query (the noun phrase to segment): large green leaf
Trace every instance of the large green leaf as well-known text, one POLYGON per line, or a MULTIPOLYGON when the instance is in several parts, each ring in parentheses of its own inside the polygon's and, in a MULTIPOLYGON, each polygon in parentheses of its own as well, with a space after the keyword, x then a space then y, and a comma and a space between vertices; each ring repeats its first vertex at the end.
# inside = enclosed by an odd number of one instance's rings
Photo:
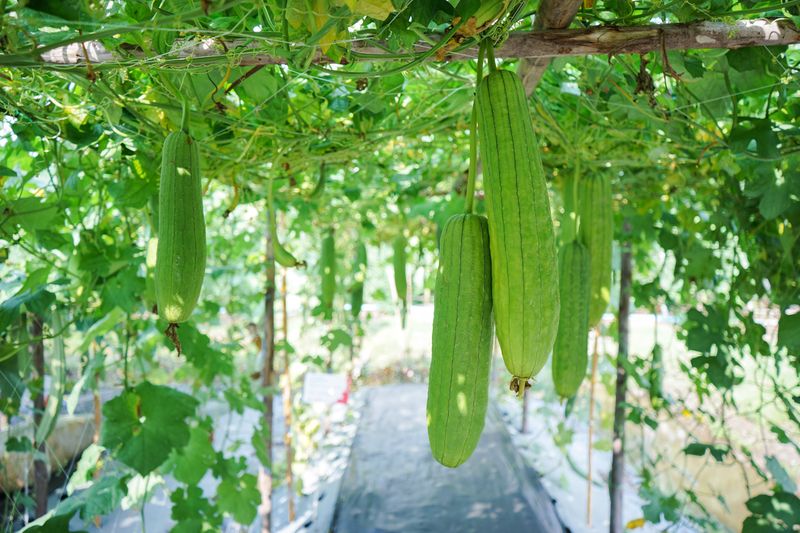
POLYGON ((176 479, 190 486, 198 484, 205 474, 216 462, 216 453, 211 443, 211 433, 206 429, 200 426, 191 428, 189 441, 187 445, 175 455, 173 473, 176 479))
POLYGON ((173 450, 183 447, 189 441, 190 433, 185 419, 194 414, 198 403, 193 397, 168 387, 155 385, 146 381, 106 403, 103 407, 104 421, 101 440, 103 445, 113 451, 116 458, 143 475, 150 473, 164 462, 173 450))
POLYGON ((260 501, 260 494, 257 487, 257 479, 255 475, 245 473, 238 477, 225 477, 217 488, 217 500, 220 510, 232 516, 232 518, 241 524, 249 524, 255 519, 258 505, 260 501))
POLYGON ((783 312, 780 318, 778 328, 778 344, 792 351, 800 352, 800 312, 790 315, 783 312))

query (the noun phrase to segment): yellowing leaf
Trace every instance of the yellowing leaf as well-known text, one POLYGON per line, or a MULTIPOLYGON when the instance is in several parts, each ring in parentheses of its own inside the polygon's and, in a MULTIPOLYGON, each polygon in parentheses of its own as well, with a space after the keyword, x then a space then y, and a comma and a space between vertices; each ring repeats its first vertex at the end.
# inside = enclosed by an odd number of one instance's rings
POLYGON ((297 29, 307 24, 308 20, 307 16, 308 12, 305 0, 287 0, 286 8, 286 18, 291 27, 297 29))
POLYGON ((323 53, 327 53, 330 46, 334 44, 339 40, 343 38, 342 34, 334 29, 330 29, 320 40, 319 43, 323 53))
MULTIPOLYGON (((314 0, 312 4, 314 13, 314 23, 315 27, 309 29, 314 33, 319 31, 330 21, 329 4, 328 0, 314 0)), ((327 53, 329 47, 337 41, 338 34, 334 25, 320 38, 318 42, 323 53, 327 53)))
POLYGON ((327 23, 330 18, 328 0, 314 0, 312 4, 314 19, 315 23, 315 27, 310 29, 314 32, 319 31, 327 23))
POLYGON ((637 529, 642 527, 646 524, 646 520, 643 518, 638 518, 636 519, 630 520, 626 525, 626 529, 637 529))
POLYGON ((368 17, 382 21, 386 19, 394 10, 391 0, 334 0, 334 5, 346 5, 352 14, 362 17, 368 17))

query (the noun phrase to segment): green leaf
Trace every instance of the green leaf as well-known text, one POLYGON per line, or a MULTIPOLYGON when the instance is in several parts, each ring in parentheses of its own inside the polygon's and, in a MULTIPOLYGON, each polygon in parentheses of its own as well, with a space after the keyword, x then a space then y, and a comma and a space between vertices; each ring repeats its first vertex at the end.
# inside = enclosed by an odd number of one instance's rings
POLYGON ((198 401, 190 396, 168 387, 155 385, 146 381, 129 391, 123 393, 105 404, 103 408, 104 420, 101 439, 103 446, 114 451, 117 459, 144 475, 150 473, 164 462, 173 450, 184 447, 191 437, 185 419, 195 413, 198 401))
POLYGON ((603 3, 607 8, 617 14, 619 18, 625 18, 630 16, 633 12, 634 8, 632 0, 607 0, 603 3))
POLYGON ((245 473, 239 478, 234 477, 223 479, 217 489, 217 500, 220 510, 232 516, 234 520, 242 524, 249 524, 255 519, 260 499, 260 494, 257 488, 257 479, 254 475, 245 473))
POLYGON ((714 308, 707 309, 707 315, 696 309, 690 310, 687 314, 687 321, 685 325, 686 333, 686 345, 689 350, 705 353, 709 351, 712 347, 724 341, 723 332, 725 325, 724 317, 714 308))
POLYGON ((93 341, 98 337, 102 337, 119 325, 125 316, 125 312, 118 308, 114 308, 100 319, 91 325, 82 335, 82 342, 76 351, 81 354, 86 352, 93 341))
POLYGON ((174 460, 175 464, 173 472, 176 479, 190 486, 198 484, 205 474, 214 464, 216 460, 216 453, 211 443, 211 434, 206 428, 200 426, 191 428, 189 442, 181 451, 177 453, 174 460))
POLYGON ((720 117, 727 114, 731 103, 729 90, 723 75, 718 72, 707 70, 702 77, 688 85, 693 95, 698 99, 703 101, 706 108, 716 117, 720 117))
POLYGON ((792 202, 788 185, 785 179, 781 176, 776 175, 776 179, 771 182, 759 203, 759 210, 766 220, 770 220, 778 217, 791 206, 792 202))
POLYGON ((6 441, 5 446, 6 451, 11 452, 30 452, 34 451, 34 449, 31 440, 26 436, 22 436, 20 437, 11 437, 6 441))
POLYGON ((772 121, 768 119, 753 120, 744 121, 731 130, 729 137, 729 141, 732 151, 741 153, 754 150, 761 157, 769 159, 778 159, 781 155, 778 145, 780 141, 774 130, 772 121), (749 123, 751 126, 744 126, 749 123))
POLYGON ((82 520, 89 520, 95 517, 109 514, 120 506, 122 500, 127 494, 127 484, 130 476, 117 477, 111 473, 104 471, 104 475, 97 480, 92 482, 88 489, 77 492, 61 503, 56 511, 60 512, 72 513, 79 512, 82 520))
POLYGON ((669 522, 676 522, 680 517, 679 509, 683 506, 676 495, 665 496, 656 492, 647 491, 644 493, 648 496, 649 502, 642 507, 643 515, 647 521, 656 524, 662 521, 662 517, 669 522))
POLYGON ((688 455, 700 456, 704 456, 706 452, 709 452, 717 462, 722 462, 726 455, 731 451, 729 446, 725 445, 695 443, 691 443, 684 448, 682 451, 688 455))
POLYGON ((770 431, 775 435, 779 442, 786 444, 790 444, 800 455, 800 445, 796 442, 788 435, 784 429, 775 425, 771 425, 770 431))
POLYGON ((321 344, 329 350, 333 352, 338 348, 344 346, 344 347, 351 346, 352 342, 352 338, 348 332, 342 329, 336 328, 326 333, 321 339, 321 344))
POLYGON ((762 47, 747 47, 738 49, 728 50, 726 56, 729 66, 734 69, 740 72, 744 72, 754 70, 763 69, 765 64, 771 59, 771 52, 762 47))
MULTIPOLYGON (((217 377, 221 375, 232 375, 234 368, 231 356, 219 350, 211 345, 211 339, 206 335, 202 333, 189 323, 182 323, 178 330, 178 336, 182 346, 182 352, 188 362, 200 372, 200 376, 206 383, 210 383, 217 377)), ((166 329, 166 324, 159 320, 159 329, 166 329)), ((165 345, 169 340, 164 338, 165 345)))
POLYGON ((29 0, 27 3, 27 8, 67 20, 76 21, 82 19, 84 1, 78 0, 29 0))
MULTIPOLYGON (((237 91, 242 93, 248 98, 256 103, 261 103, 273 97, 277 91, 279 86, 277 78, 270 73, 267 69, 261 69, 241 82, 237 91)), ((239 74, 244 76, 246 71, 239 74)))
POLYGON ((800 523, 800 500, 792 493, 778 491, 773 494, 763 494, 750 499, 746 503, 747 508, 751 511, 752 515, 745 520, 743 524, 742 533, 792 533, 794 525, 800 523))
POLYGON ((36 239, 40 245, 49 250, 60 249, 72 244, 65 235, 53 231, 45 230, 35 230, 35 235, 36 239))
POLYGON ((83 486, 92 483, 94 479, 94 475, 101 466, 100 460, 102 455, 105 451, 103 447, 96 444, 92 444, 84 450, 66 487, 68 494, 72 494, 83 486))
POLYGON ((177 522, 171 533, 192 533, 221 530, 222 518, 216 506, 203 496, 203 490, 196 486, 189 486, 185 488, 179 487, 173 491, 170 498, 173 503, 171 517, 177 522))
POLYGON ((260 423, 259 425, 253 432, 251 439, 251 444, 259 461, 267 468, 271 468, 270 457, 269 457, 271 450, 268 449, 267 444, 271 442, 269 428, 260 423))
POLYGON ((800 352, 800 312, 789 316, 784 310, 779 321, 778 330, 778 345, 785 347, 791 351, 800 352))
POLYGON ((108 187, 108 191, 118 207, 144 208, 147 204, 151 196, 157 191, 155 183, 148 180, 135 177, 129 175, 127 178, 110 183, 108 187))
POLYGON ((63 514, 52 516, 42 523, 40 524, 33 525, 23 530, 26 533, 63 533, 67 532, 76 533, 88 533, 84 530, 77 531, 70 529, 69 524, 74 514, 74 512, 70 514, 63 514))
POLYGON ((9 326, 19 318, 21 310, 25 309, 40 316, 46 314, 50 306, 55 300, 55 296, 50 292, 41 287, 37 290, 30 290, 24 287, 17 294, 0 304, 0 331, 5 331, 9 326))
POLYGON ((58 207, 51 202, 43 201, 37 197, 23 197, 5 206, 0 214, 0 234, 5 233, 12 234, 16 232, 16 227, 32 232, 36 230, 45 229, 53 229, 55 219, 59 214, 58 207))
POLYGON ((346 4, 351 13, 359 17, 369 17, 379 21, 383 21, 395 10, 391 0, 337 0, 332 3, 336 5, 346 4))
POLYGON ((138 263, 128 268, 124 268, 112 276, 106 279, 103 285, 102 293, 104 302, 110 307, 120 308, 127 313, 132 313, 137 310, 141 300, 141 296, 145 289, 145 279, 137 275, 138 263))

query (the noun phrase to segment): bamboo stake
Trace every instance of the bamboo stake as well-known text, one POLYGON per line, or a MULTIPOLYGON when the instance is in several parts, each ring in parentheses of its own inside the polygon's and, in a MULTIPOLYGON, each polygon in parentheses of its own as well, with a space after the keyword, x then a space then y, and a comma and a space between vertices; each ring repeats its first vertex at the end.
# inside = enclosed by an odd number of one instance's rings
POLYGON ((600 334, 600 328, 596 325, 595 330, 593 351, 592 358, 592 366, 590 384, 589 412, 588 445, 587 494, 586 520, 587 527, 591 527, 592 521, 591 517, 592 499, 592 460, 593 428, 595 400, 595 390, 597 374, 598 360, 598 342, 600 334))

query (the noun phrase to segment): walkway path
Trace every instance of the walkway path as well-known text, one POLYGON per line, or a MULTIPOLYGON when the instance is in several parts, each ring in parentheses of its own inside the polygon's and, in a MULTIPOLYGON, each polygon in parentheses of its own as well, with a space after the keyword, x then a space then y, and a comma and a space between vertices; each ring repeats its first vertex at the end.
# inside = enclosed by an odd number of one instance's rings
POLYGON ((522 532, 530 533, 563 531, 551 499, 540 483, 538 474, 525 465, 513 445, 506 429, 495 409, 490 408, 481 440, 473 456, 458 469, 449 469, 438 464, 431 456, 425 422, 426 385, 388 385, 367 392, 358 432, 353 443, 348 467, 342 482, 332 531, 336 533, 411 533, 457 531, 461 533, 522 532))

